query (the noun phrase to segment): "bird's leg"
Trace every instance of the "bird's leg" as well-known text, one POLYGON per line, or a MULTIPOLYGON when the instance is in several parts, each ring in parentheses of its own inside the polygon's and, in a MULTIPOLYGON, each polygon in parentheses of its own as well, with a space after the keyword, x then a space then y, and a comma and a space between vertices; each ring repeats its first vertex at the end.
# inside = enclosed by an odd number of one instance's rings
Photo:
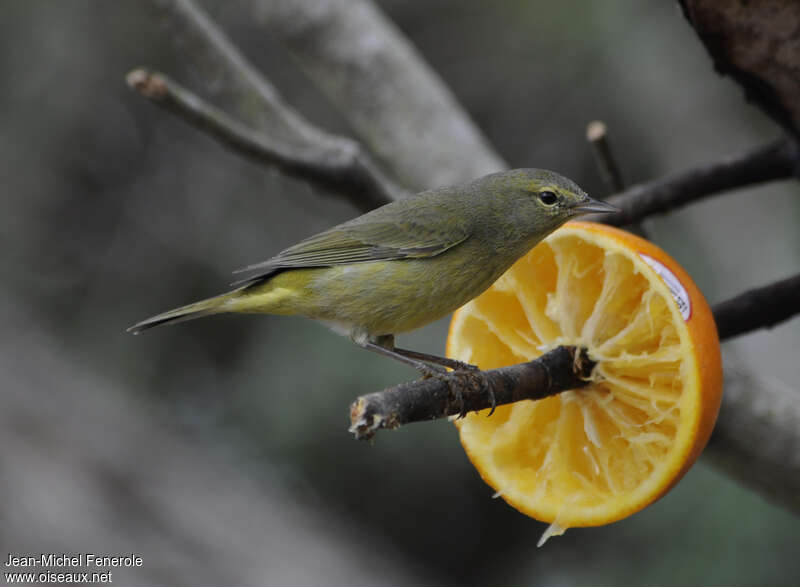
MULTIPOLYGON (((481 370, 477 366, 457 360, 400 348, 394 347, 393 351, 398 354, 404 356, 431 364, 439 365, 453 369, 455 373, 466 377, 470 383, 485 388, 491 403, 491 409, 487 417, 492 415, 496 408, 496 400, 495 395, 490 386, 487 386, 485 380, 476 374, 481 370)), ((459 391, 451 385, 455 395, 458 397, 461 407, 459 418, 462 418, 466 415, 464 409, 463 397, 459 391)))
POLYGON ((430 354, 394 347, 393 351, 398 354, 405 356, 409 358, 450 368, 457 371, 474 371, 481 370, 477 366, 457 360, 430 354))
POLYGON ((443 367, 429 364, 423 360, 416 359, 397 352, 394 348, 394 335, 384 335, 384 336, 365 338, 357 337, 353 337, 353 341, 361 347, 381 355, 391 358, 414 368, 425 377, 432 377, 447 373, 443 367))
MULTIPOLYGON (((459 418, 465 417, 466 412, 463 394, 452 378, 445 378, 446 371, 444 367, 454 368, 454 373, 465 378, 473 385, 486 386, 483 378, 478 375, 479 367, 456 360, 404 349, 399 349, 394 346, 394 335, 384 335, 376 337, 352 337, 353 341, 360 346, 377 353, 394 359, 402 363, 413 367, 425 377, 435 377, 445 381, 456 398, 459 404, 459 418)), ((487 391, 491 398, 492 408, 490 415, 494 412, 496 403, 493 391, 487 387, 487 391)))

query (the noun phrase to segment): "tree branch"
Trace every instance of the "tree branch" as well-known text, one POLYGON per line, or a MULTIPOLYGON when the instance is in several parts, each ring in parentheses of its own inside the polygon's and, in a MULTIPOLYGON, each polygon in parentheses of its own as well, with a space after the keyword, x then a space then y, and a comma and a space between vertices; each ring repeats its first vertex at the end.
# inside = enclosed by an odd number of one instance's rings
MULTIPOLYGON (((601 121, 594 121, 587 124, 586 135, 587 139, 594 153, 596 163, 598 167, 609 194, 615 194, 623 191, 625 187, 619 167, 608 139, 608 130, 606 124, 601 121)), ((648 236, 640 221, 626 226, 626 229, 644 238, 648 236)))
POLYGON ((233 151, 248 158, 267 165, 275 165, 284 173, 309 182, 322 189, 345 198, 358 208, 366 211, 387 203, 396 197, 398 191, 368 160, 364 159, 357 145, 352 141, 342 138, 335 147, 330 144, 309 144, 304 147, 294 147, 272 139, 263 133, 254 131, 219 109, 203 100, 163 74, 139 68, 129 73, 126 78, 128 85, 146 98, 209 135, 233 151))
MULTIPOLYGON (((393 429, 407 423, 446 417, 461 412, 459 396, 463 398, 465 411, 476 411, 492 407, 494 398, 497 405, 528 399, 539 399, 582 386, 588 378, 595 364, 588 357, 584 348, 575 359, 576 347, 559 347, 553 351, 531 361, 504 368, 465 374, 450 373, 440 378, 421 379, 360 397, 351 405, 351 431, 360 439, 372 437, 379 428, 393 429)), ((771 326, 800 312, 800 275, 750 291, 712 307, 721 340, 749 331, 771 326), (763 306, 779 306, 781 310, 765 311, 763 306)))
POLYGON ((128 75, 128 81, 144 95, 244 155, 271 165, 278 165, 282 171, 307 180, 318 187, 331 191, 351 201, 363 212, 408 194, 385 176, 358 143, 348 138, 331 135, 307 122, 297 111, 283 101, 279 93, 244 57, 205 13, 191 0, 149 0, 158 18, 168 27, 175 42, 186 50, 194 64, 202 66, 203 73, 211 78, 207 83, 215 94, 242 122, 216 108, 159 74, 149 74, 144 70, 136 70, 128 75))
POLYGON ((795 0, 776 0, 752 3, 743 11, 743 4, 713 0, 678 0, 685 16, 706 48, 718 73, 731 76, 744 90, 746 99, 754 103, 788 132, 800 139, 800 105, 797 100, 800 95, 800 42, 796 31, 800 30, 800 4, 795 0))
POLYGON ((559 347, 532 361, 492 370, 472 372, 451 372, 441 377, 423 379, 360 397, 351 406, 351 431, 357 439, 370 439, 378 429, 393 429, 408 423, 445 417, 528 399, 540 399, 586 385, 595 363, 588 359, 585 349, 574 347, 559 347))
POLYGON ((800 311, 800 274, 793 276, 766 286, 747 291, 735 297, 715 305, 713 311, 719 333, 720 339, 729 339, 760 328, 769 328, 792 317, 800 311))
POLYGON ((363 140, 393 171, 403 184, 419 190, 459 183, 505 168, 505 164, 496 154, 446 86, 397 28, 371 2, 363 0, 251 0, 256 21, 289 49, 309 75, 337 106, 363 140))
POLYGON ((759 377, 747 372, 723 353, 723 367, 725 375, 724 395, 714 430, 703 455, 727 474, 768 499, 800 515, 800 405, 797 392, 779 381, 769 378, 759 377))
POLYGON ((604 216, 602 221, 618 226, 632 224, 652 215, 664 213, 676 208, 723 191, 769 181, 794 177, 800 169, 800 158, 797 144, 787 137, 773 143, 708 164, 665 176, 650 182, 636 185, 619 194, 610 197, 608 201, 622 209, 618 214, 604 216))
POLYGON ((586 134, 587 140, 592 148, 599 171, 600 169, 601 176, 610 194, 616 194, 624 190, 624 184, 620 170, 610 145, 606 124, 601 121, 594 121, 587 124, 586 134))

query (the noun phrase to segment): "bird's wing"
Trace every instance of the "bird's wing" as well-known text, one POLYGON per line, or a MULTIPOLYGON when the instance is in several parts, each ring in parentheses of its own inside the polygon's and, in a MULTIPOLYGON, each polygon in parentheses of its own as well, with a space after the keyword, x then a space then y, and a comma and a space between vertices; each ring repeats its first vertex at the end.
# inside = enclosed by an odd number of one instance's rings
POLYGON ((435 256, 464 241, 471 233, 469 223, 464 219, 444 219, 442 206, 435 203, 420 202, 410 205, 403 201, 405 205, 393 206, 395 214, 386 214, 384 209, 380 209, 313 236, 283 251, 267 261, 242 268, 237 272, 255 272, 236 284, 252 283, 283 269, 319 267, 383 260, 418 258, 435 256))

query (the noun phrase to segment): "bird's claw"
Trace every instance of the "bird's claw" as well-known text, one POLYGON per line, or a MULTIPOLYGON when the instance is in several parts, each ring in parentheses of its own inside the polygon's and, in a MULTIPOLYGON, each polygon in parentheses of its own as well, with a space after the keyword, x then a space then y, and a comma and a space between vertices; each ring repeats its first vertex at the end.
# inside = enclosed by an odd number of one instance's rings
POLYGON ((488 417, 494 414, 497 404, 494 392, 486 382, 485 378, 480 375, 480 368, 474 365, 455 360, 452 365, 453 371, 449 371, 442 366, 421 362, 417 367, 423 379, 436 378, 446 383, 459 405, 459 411, 457 419, 464 419, 467 414, 466 404, 462 390, 456 378, 460 378, 468 385, 485 390, 490 399, 491 407, 488 417))
POLYGON ((447 374, 447 370, 443 367, 438 366, 424 363, 420 363, 416 368, 420 373, 423 379, 436 378, 441 378, 442 376, 447 374))
POLYGON ((456 360, 453 360, 453 365, 454 371, 460 371, 471 372, 480 371, 480 368, 478 366, 468 363, 456 360))

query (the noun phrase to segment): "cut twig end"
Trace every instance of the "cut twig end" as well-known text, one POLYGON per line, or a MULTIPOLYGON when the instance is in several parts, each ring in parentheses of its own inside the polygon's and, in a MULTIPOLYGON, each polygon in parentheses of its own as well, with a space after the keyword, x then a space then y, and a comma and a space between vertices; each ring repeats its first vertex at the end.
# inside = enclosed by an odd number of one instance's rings
POLYGON ((595 142, 603 139, 606 135, 607 131, 607 127, 605 123, 601 121, 591 121, 587 126, 586 132, 586 136, 587 140, 591 142, 595 142))
POLYGON ((368 396, 363 396, 358 398, 351 404, 350 411, 351 426, 348 431, 353 434, 357 440, 370 440, 379 429, 390 429, 395 428, 399 425, 393 417, 391 411, 388 414, 380 413, 375 404, 369 401, 368 396))
POLYGON ((131 89, 135 90, 147 98, 153 100, 161 99, 167 95, 168 91, 167 85, 165 79, 160 75, 143 68, 137 68, 128 73, 126 77, 126 83, 131 89))

